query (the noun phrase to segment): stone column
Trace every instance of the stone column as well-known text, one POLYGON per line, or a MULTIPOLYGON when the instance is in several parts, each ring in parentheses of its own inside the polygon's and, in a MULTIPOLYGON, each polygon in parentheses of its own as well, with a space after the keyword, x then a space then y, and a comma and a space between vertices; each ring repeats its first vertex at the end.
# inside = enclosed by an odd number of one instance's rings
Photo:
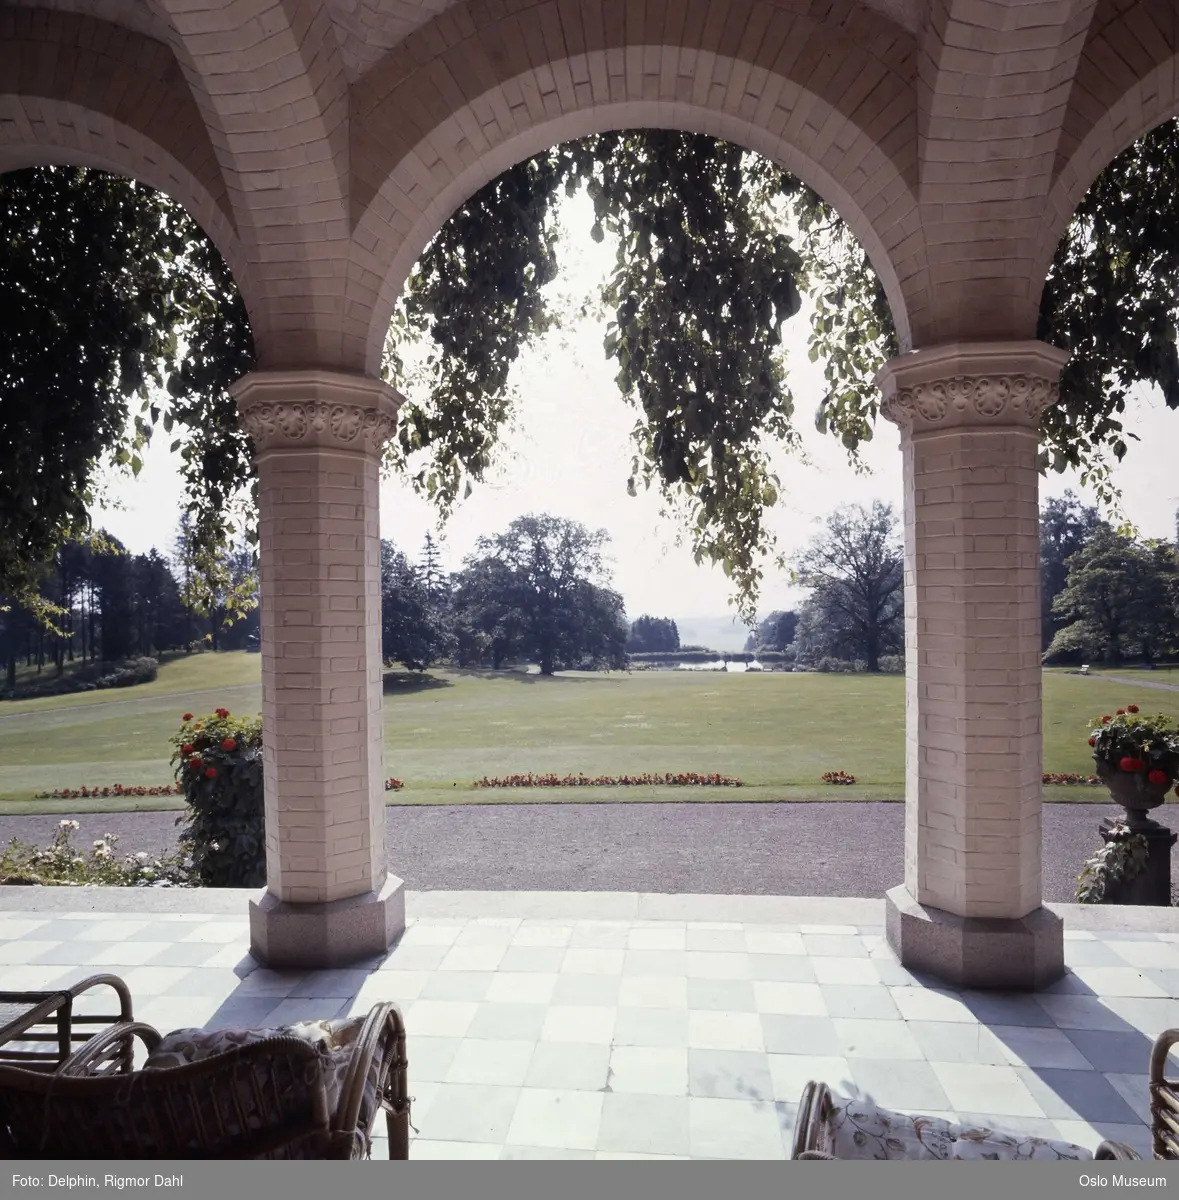
POLYGON ((250 905, 251 953, 275 967, 326 967, 385 952, 405 927, 403 883, 386 872, 383 770, 379 508, 379 464, 382 447, 393 431, 400 398, 383 383, 369 378, 322 371, 252 372, 233 386, 242 425, 254 441, 259 478, 263 733, 268 884, 266 894, 250 905))
POLYGON ((906 662, 906 883, 887 893, 887 937, 904 964, 961 986, 1032 989, 1063 974, 1063 923, 1041 905, 1042 782, 1041 631, 1038 526, 1038 431, 1042 412, 1059 398, 1058 377, 1068 354, 1038 342, 941 345, 904 355, 887 363, 878 377, 885 415, 903 430, 906 662))

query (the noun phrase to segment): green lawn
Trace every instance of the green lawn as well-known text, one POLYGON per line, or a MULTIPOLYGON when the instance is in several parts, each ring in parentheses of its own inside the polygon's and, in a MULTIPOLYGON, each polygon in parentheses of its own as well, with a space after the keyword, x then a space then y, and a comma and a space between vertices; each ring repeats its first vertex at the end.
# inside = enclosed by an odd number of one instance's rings
MULTIPOLYGON (((652 800, 896 800, 904 794, 904 681, 901 677, 794 674, 721 674, 658 672, 541 676, 436 671, 423 679, 390 676, 385 703, 387 770, 407 785, 389 801, 402 804, 652 800), (647 772, 718 772, 743 779, 744 788, 475 789, 476 777, 545 772, 620 775, 647 772), (818 781, 822 773, 837 768, 857 776, 855 787, 830 787, 818 781)), ((80 801, 35 801, 34 793, 63 787, 165 784, 170 778, 167 741, 184 711, 204 712, 222 704, 238 712, 256 712, 260 705, 259 656, 237 653, 182 658, 162 666, 158 681, 135 688, 0 704, 0 812, 54 812, 91 807, 80 801)), ((1045 673, 1045 770, 1086 773, 1090 766, 1083 734, 1090 716, 1132 702, 1179 717, 1179 691, 1172 693, 1050 671, 1045 673)), ((1104 789, 1046 788, 1048 800, 1105 800, 1104 789)), ((181 807, 178 800, 145 799, 100 801, 102 809, 181 807)))

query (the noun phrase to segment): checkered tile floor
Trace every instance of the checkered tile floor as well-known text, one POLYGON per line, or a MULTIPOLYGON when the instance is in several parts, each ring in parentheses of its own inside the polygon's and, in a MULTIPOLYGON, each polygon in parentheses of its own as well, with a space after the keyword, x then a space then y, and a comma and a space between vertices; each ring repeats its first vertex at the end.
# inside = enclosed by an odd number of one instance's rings
POLYGON ((38 989, 106 969, 124 976, 136 1000, 137 1016, 164 1030, 187 1026, 267 1025, 360 1012, 378 1000, 397 1000, 408 1024, 415 1158, 785 1158, 797 1100, 807 1079, 820 1078, 844 1094, 860 1093, 887 1107, 1066 1139, 1093 1148, 1103 1137, 1126 1141, 1148 1154, 1146 1074, 1150 1042, 1162 1029, 1179 1024, 1179 934, 1069 932, 1065 949, 1070 973, 1053 989, 1032 997, 926 987, 896 962, 878 926, 415 915, 412 903, 408 930, 389 957, 346 970, 278 974, 249 958, 246 915, 56 913, 0 912, 0 980, 4 989, 38 989))

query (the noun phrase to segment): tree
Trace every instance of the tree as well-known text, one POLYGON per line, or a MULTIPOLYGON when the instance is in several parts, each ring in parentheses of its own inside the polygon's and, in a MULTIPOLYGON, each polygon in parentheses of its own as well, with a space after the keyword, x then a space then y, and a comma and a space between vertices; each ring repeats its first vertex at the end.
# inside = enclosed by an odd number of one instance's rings
POLYGON ((658 618, 643 614, 632 624, 626 646, 627 651, 633 653, 674 652, 680 649, 680 638, 675 621, 669 618, 658 618))
POLYGON ((449 587, 448 577, 442 567, 441 551, 437 541, 428 530, 424 539, 421 560, 418 567, 418 572, 431 603, 438 606, 445 605, 448 599, 449 587))
POLYGON ((244 307, 221 256, 183 210, 160 194, 122 178, 77 168, 37 168, 0 175, 0 310, 6 314, 4 338, 0 342, 0 444, 5 448, 0 480, 0 593, 27 592, 25 601, 35 604, 30 575, 62 542, 89 529, 88 508, 96 501, 95 472, 103 458, 138 473, 142 449, 155 426, 177 437, 196 525, 198 556, 223 539, 231 518, 233 496, 251 477, 248 440, 236 423, 236 408, 225 387, 253 364, 253 347, 244 307))
POLYGON ((466 626, 483 634, 492 652, 493 664, 498 667, 511 656, 527 656, 538 662, 542 675, 552 675, 556 670, 587 666, 623 666, 627 633, 621 596, 605 586, 609 578, 603 553, 609 535, 604 530, 592 531, 577 522, 545 514, 518 517, 502 535, 480 538, 475 553, 468 556, 456 590, 456 605, 466 626))
POLYGON ((781 652, 794 641, 796 633, 798 614, 794 611, 775 610, 762 620, 756 630, 751 632, 745 644, 745 652, 766 651, 781 652))
POLYGON ((1043 648, 1047 649, 1058 631, 1063 627, 1064 621, 1053 609, 1054 600, 1066 586, 1068 574, 1067 560, 1082 547, 1102 523, 1097 507, 1083 506, 1073 492, 1068 489, 1061 498, 1049 498, 1040 513, 1040 557, 1042 592, 1042 620, 1043 648))
POLYGON ((448 639, 432 608, 430 597, 421 574, 410 565, 406 557, 390 540, 381 541, 382 653, 385 662, 400 662, 410 670, 424 671, 448 651, 448 639))
POLYGON ((812 592, 804 607, 821 637, 824 652, 840 658, 865 661, 868 671, 878 671, 880 657, 903 649, 903 554, 899 541, 896 517, 891 506, 875 500, 869 509, 857 504, 839 508, 826 519, 825 530, 794 558, 794 581, 812 592))
POLYGON ((1054 613, 1063 623, 1044 656, 1049 659, 1081 655, 1118 664, 1136 648, 1146 662, 1173 649, 1179 639, 1179 619, 1175 606, 1179 566, 1174 549, 1163 541, 1142 543, 1103 525, 1068 560, 1067 584, 1054 601, 1054 613))
MULTIPOLYGON (((543 292, 557 268, 553 205, 561 192, 586 187, 596 205, 591 237, 617 237, 617 268, 599 301, 614 317, 603 349, 617 363, 619 388, 638 413, 631 487, 657 486, 683 520, 698 558, 722 563, 732 576, 741 613, 751 620, 764 551, 773 547, 762 518, 779 493, 768 459, 770 443, 796 445, 793 406, 781 360, 781 327, 798 310, 800 289, 814 300, 809 353, 823 362, 826 386, 815 421, 855 455, 879 415, 874 372, 898 347, 881 283, 846 226, 812 190, 760 157, 707 136, 649 130, 606 134, 552 148, 510 169, 460 206, 433 239, 413 273, 390 340, 387 372, 399 379, 410 342, 432 337, 437 348, 426 371, 429 395, 406 404, 390 463, 406 470, 444 514, 491 462, 500 430, 511 416, 509 373, 523 346, 563 316, 548 309, 543 292)), ((143 429, 127 430, 118 396, 137 396, 154 369, 169 391, 138 417, 144 426, 176 424, 202 555, 225 540, 227 501, 253 478, 247 446, 224 386, 254 362, 248 323, 226 267, 207 240, 176 206, 144 188, 95 173, 56 169, 8 174, 0 186, 0 279, 7 280, 5 356, 0 365, 5 494, 0 502, 0 592, 12 593, 85 511, 80 497, 104 451, 133 465, 143 429), (39 414, 47 403, 60 409, 58 444, 48 460, 39 414), (91 319, 88 296, 97 296, 103 320, 91 319)), ((1158 384, 1169 407, 1179 407, 1179 357, 1173 337, 1179 283, 1179 119, 1162 124, 1111 163, 1087 194, 1057 251, 1041 299, 1039 336, 1070 351, 1058 403, 1043 416, 1042 469, 1080 467, 1104 504, 1116 503, 1107 460, 1125 455, 1127 436, 1119 419, 1135 382, 1158 384)))

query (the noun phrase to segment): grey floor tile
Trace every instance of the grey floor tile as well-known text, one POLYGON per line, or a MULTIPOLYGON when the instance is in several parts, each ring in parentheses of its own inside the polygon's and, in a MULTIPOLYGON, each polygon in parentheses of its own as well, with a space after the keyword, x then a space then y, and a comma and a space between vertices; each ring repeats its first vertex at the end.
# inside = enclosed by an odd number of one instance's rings
POLYGON ((850 1096, 856 1093, 857 1087, 847 1060, 841 1057, 772 1054, 767 1056, 776 1101, 784 1101, 796 1106, 808 1082, 815 1081, 827 1084, 833 1092, 843 1096, 850 1096))
POLYGON ((1095 1071, 1072 1071, 1053 1068, 1025 1068, 1017 1068, 1017 1074, 1050 1119, 1078 1119, 1088 1121, 1101 1120, 1127 1124, 1134 1122, 1137 1116, 1103 1074, 1095 1071))
POLYGON ((420 1124, 420 1136, 433 1140, 502 1144, 506 1139, 523 1090, 517 1087, 475 1084, 441 1083, 420 1124))
POLYGON ((493 972, 484 972, 439 971, 431 973, 419 994, 421 998, 440 1000, 471 1001, 481 1001, 485 998, 493 977, 493 972))
POLYGON ((882 985, 868 986, 833 984, 820 984, 820 988, 829 1016, 881 1020, 897 1020, 901 1015, 887 987, 882 985))
POLYGON ((1148 1124, 1151 1123, 1149 1086, 1149 1076, 1144 1073, 1106 1073, 1106 1078, 1140 1120, 1148 1124))
POLYGON ((203 966, 224 950, 223 945, 215 943, 187 942, 175 942, 149 959, 149 964, 155 966, 203 966))
POLYGON ((492 1084, 506 1086, 523 1086, 536 1043, 529 1041, 475 1039, 467 1037, 461 1041, 446 1076, 446 1083, 492 1084))
POLYGON ((800 1017, 778 1014, 762 1014, 761 1019, 764 1043, 767 1052, 781 1054, 797 1054, 813 1056, 842 1056, 842 1042, 830 1017, 800 1017))
POLYGON ((807 955, 822 956, 868 958, 868 950, 859 936, 809 933, 802 936, 807 955))
POLYGON ((752 1012, 756 1009, 752 982, 745 980, 732 980, 697 978, 688 978, 687 983, 687 1007, 693 1009, 706 1009, 742 1012, 752 1012))
POLYGON ((292 997, 338 996, 353 996, 369 978, 370 973, 364 970, 350 969, 334 969, 307 972, 301 982, 297 983, 290 993, 292 997))
POLYGON ((685 1096, 689 1090, 689 1051, 683 1047, 663 1046, 616 1046, 611 1049, 607 1092, 685 1096))
POLYGON ((688 1038, 688 1009, 627 1008, 619 1007, 617 1014, 613 1040, 615 1045, 686 1046, 688 1038))
POLYGON ((731 1159, 780 1160, 786 1156, 786 1140, 782 1123, 785 1118, 785 1110, 774 1103, 736 1099, 719 1099, 693 1096, 689 1100, 689 1151, 692 1157, 731 1159))
MULTIPOLYGON (((1101 1072, 1132 1071, 1145 1072, 1148 1068, 1152 1042, 1138 1031, 1122 1032, 1097 1030, 1068 1029, 1062 1031, 1069 1041, 1092 1067, 1101 1072)), ((1028 1062, 1029 1066, 1064 1066, 1072 1064, 1058 1063, 1038 1063, 1028 1062)))
POLYGON ((538 1042, 535 1047, 524 1082, 526 1086, 552 1089, 601 1091, 607 1086, 611 1047, 605 1044, 538 1042))
POLYGON ((690 951, 745 953, 747 949, 745 929, 707 929, 689 928, 686 932, 685 950, 690 951))
POLYGON ((850 1018, 832 1018, 833 1024, 840 1043, 837 1053, 849 1059, 907 1059, 920 1060, 924 1057, 918 1044, 904 1022, 899 1021, 850 1018))
POLYGON ((622 1093, 608 1093, 603 1096, 598 1142, 598 1150, 655 1154, 684 1155, 689 1154, 689 1098, 683 1097, 622 1093))
POLYGON ((1059 1028, 1119 1031, 1126 1031, 1135 1027, 1113 1011, 1112 1002, 1094 996, 1037 994, 1036 1001, 1059 1028))
POLYGON ((595 1092, 536 1088, 529 1087, 522 1090, 508 1133, 508 1140, 519 1144, 588 1150, 594 1149, 599 1136, 603 1095, 595 1092))
POLYGON ((511 945, 502 958, 497 969, 501 971, 517 971, 555 973, 560 971, 562 962, 565 956, 565 947, 559 946, 511 945))
POLYGON ((990 1026, 991 1031, 1002 1045, 1006 1061, 1018 1066, 1045 1067, 1080 1070, 1091 1069, 1092 1065, 1068 1034, 1075 1033, 1088 1036, 1087 1031, 1065 1031, 1053 1028, 1006 1026, 990 1026))
POLYGON ((774 1088, 767 1055, 759 1052, 691 1049, 688 1053, 688 1082, 690 1095, 726 1099, 769 1101, 774 1099, 774 1088))
POLYGON ((946 1110, 951 1107, 939 1080, 927 1062, 879 1059, 868 1060, 851 1058, 848 1062, 852 1077, 862 1094, 882 1107, 904 1111, 946 1110))
POLYGON ((1125 966, 1127 961, 1110 946, 1104 942, 1095 939, 1087 941, 1065 940, 1065 960, 1068 967, 1087 966, 1125 966))
POLYGON ((758 981, 799 982, 815 982, 815 975, 810 957, 800 953, 795 955, 788 954, 750 953, 749 958, 751 979, 758 981))
POLYGON ((409 1058, 408 1074, 411 1093, 418 1082, 441 1083, 445 1081, 462 1040, 456 1037, 414 1036, 410 1031, 408 1052, 409 1058))
MULTIPOLYGON (((175 983, 163 994, 220 998, 229 1002, 236 994, 241 980, 233 971, 223 968, 219 969, 204 967, 189 972, 186 976, 175 983)), ((273 1000, 266 1001, 273 1007, 273 1000)))
POLYGON ((560 1005, 603 1006, 613 1007, 618 1006, 622 976, 609 974, 580 974, 562 973, 556 978, 551 1003, 560 1005))
POLYGON ((1179 1026, 1179 1002, 1169 999, 1111 996, 1102 998, 1101 1002, 1113 1016, 1123 1022, 1125 1027, 1137 1029, 1153 1040, 1166 1029, 1179 1026))
POLYGON ((1053 1019, 1036 1001, 1032 996, 1017 994, 963 991, 960 997, 981 1023, 988 1025, 1018 1026, 1056 1028, 1053 1019))
POLYGON ((1179 998, 1179 969, 1158 968, 1144 967, 1143 974, 1158 985, 1171 998, 1179 998))
POLYGON ((964 1126, 974 1128, 987 1128, 1000 1132, 1019 1134, 1056 1140, 1063 1137, 1057 1123, 1048 1118, 958 1111, 958 1123, 964 1126))
POLYGON ((483 1038, 499 1038, 525 1040, 538 1040, 548 1011, 544 1004, 500 1003, 482 1003, 478 1007, 466 1031, 467 1036, 483 1038))
MULTIPOLYGON (((1008 1061, 1000 1038, 985 1026, 960 1022, 943 1022, 909 1021, 907 1026, 928 1062, 958 1063, 1003 1064, 1008 1061)), ((1063 1037, 1058 1030, 1050 1030, 1053 1034, 1063 1037)))

